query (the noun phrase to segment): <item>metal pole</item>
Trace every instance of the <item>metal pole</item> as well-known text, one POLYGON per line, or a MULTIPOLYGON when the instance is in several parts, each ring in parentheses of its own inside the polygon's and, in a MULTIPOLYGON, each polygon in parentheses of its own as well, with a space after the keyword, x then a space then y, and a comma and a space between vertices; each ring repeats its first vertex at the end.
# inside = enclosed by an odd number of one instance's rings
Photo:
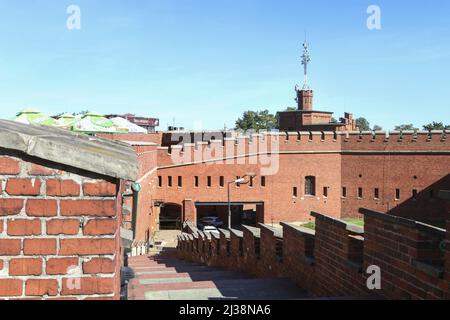
POLYGON ((227 186, 228 202, 228 228, 231 229, 231 211, 230 194, 230 184, 234 182, 229 182, 227 186))

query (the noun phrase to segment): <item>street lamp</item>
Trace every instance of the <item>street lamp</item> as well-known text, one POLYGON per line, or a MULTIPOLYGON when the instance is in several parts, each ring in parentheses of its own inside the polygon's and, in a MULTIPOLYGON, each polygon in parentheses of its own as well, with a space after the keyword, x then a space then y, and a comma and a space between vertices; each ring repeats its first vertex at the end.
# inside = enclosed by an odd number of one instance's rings
POLYGON ((251 173, 243 176, 243 177, 227 183, 227 187, 228 203, 228 228, 231 229, 231 211, 230 192, 230 185, 233 184, 247 184, 250 182, 250 178, 247 182, 246 179, 247 177, 251 178, 255 177, 255 174, 251 173))

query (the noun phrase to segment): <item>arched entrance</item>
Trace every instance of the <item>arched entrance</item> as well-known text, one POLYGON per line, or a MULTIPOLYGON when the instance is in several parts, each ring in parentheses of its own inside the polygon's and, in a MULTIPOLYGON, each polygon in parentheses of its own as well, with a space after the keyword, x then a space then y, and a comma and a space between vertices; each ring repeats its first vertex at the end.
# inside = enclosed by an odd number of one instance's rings
POLYGON ((159 226, 159 230, 180 230, 182 225, 182 206, 178 204, 172 203, 165 203, 160 207, 159 226))

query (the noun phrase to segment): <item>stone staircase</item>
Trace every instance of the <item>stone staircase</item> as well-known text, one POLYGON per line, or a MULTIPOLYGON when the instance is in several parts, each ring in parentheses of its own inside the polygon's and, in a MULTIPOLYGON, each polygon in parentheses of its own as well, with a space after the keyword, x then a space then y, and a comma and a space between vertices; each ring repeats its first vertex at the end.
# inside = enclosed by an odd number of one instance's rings
POLYGON ((211 300, 234 299, 261 300, 273 299, 282 300, 308 298, 308 294, 286 279, 268 279, 254 278, 244 273, 228 271, 203 265, 191 263, 180 260, 176 257, 176 248, 166 248, 161 251, 138 257, 130 257, 128 262, 134 276, 129 280, 127 294, 128 300, 211 300))

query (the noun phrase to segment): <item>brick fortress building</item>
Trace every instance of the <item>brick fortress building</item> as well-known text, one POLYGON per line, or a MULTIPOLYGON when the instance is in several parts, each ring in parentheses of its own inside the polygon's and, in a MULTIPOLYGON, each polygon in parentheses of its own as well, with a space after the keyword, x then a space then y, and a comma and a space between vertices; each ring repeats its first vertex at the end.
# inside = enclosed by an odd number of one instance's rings
POLYGON ((309 54, 305 44, 304 64, 305 68, 305 84, 302 90, 297 89, 298 110, 280 113, 281 131, 248 135, 238 135, 232 132, 165 132, 143 135, 101 135, 106 138, 123 140, 133 144, 138 153, 141 165, 141 180, 146 191, 139 194, 139 204, 137 234, 138 239, 146 241, 153 232, 159 229, 180 227, 179 223, 186 220, 195 221, 203 216, 217 215, 227 223, 227 186, 230 184, 230 200, 232 211, 232 225, 243 223, 254 226, 258 223, 299 222, 311 220, 310 212, 325 212, 334 218, 360 217, 359 210, 364 208, 427 222, 440 223, 446 219, 445 202, 436 196, 439 190, 450 190, 450 143, 446 131, 420 132, 358 132, 351 114, 346 114, 340 123, 332 123, 331 112, 314 111, 312 107, 313 92, 307 85, 306 70, 309 54), (241 185, 229 183, 249 173, 256 175, 241 185))

